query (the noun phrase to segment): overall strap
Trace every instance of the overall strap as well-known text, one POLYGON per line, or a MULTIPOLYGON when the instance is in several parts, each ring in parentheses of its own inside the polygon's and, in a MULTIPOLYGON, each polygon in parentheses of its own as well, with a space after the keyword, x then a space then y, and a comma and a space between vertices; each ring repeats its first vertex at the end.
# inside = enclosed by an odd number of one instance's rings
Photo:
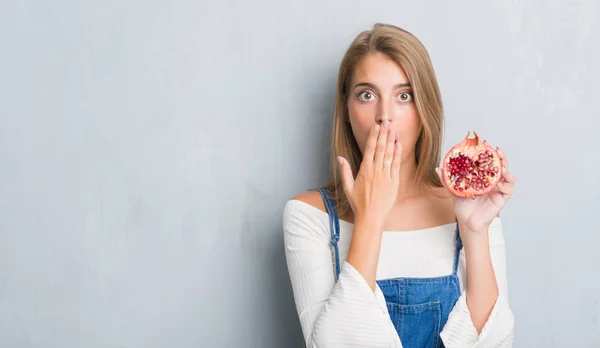
POLYGON ((456 222, 456 249, 454 262, 453 271, 453 275, 456 275, 457 273, 460 255, 460 250, 462 249, 463 245, 459 230, 459 228, 458 219, 456 222))
POLYGON ((339 220, 337 212, 335 209, 335 202, 327 196, 327 189, 320 189, 318 190, 322 197, 324 201, 329 216, 331 235, 331 239, 330 244, 334 247, 335 255, 335 277, 337 282, 340 271, 339 252, 338 243, 340 236, 339 220))

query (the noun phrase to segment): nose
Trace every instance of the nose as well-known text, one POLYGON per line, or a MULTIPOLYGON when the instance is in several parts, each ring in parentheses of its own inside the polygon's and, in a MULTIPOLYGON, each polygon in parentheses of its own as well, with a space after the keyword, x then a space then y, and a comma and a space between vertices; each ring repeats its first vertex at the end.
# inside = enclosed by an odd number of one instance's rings
POLYGON ((382 125, 383 125, 383 123, 387 121, 388 123, 391 122, 391 118, 388 115, 390 114, 386 113, 382 114, 380 113, 376 120, 377 124, 382 125))
POLYGON ((392 113, 393 113, 392 109, 393 105, 390 105, 393 103, 388 102, 385 100, 381 100, 377 108, 376 122, 381 125, 386 121, 391 122, 392 122, 392 113))

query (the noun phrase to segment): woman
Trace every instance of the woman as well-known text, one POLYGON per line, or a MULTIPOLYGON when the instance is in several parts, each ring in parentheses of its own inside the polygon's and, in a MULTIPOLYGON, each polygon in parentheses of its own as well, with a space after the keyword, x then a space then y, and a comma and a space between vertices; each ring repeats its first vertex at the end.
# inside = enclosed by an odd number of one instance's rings
POLYGON ((284 211, 284 236, 286 256, 297 309, 306 343, 310 347, 512 347, 514 320, 508 303, 503 232, 499 213, 512 194, 515 178, 507 169, 508 163, 503 151, 497 150, 503 165, 503 180, 493 192, 473 199, 454 197, 444 185, 439 168, 443 125, 443 109, 438 85, 428 53, 420 41, 408 32, 391 25, 376 24, 373 29, 359 34, 346 52, 339 69, 332 132, 330 182, 316 192, 304 193, 287 202, 284 211))

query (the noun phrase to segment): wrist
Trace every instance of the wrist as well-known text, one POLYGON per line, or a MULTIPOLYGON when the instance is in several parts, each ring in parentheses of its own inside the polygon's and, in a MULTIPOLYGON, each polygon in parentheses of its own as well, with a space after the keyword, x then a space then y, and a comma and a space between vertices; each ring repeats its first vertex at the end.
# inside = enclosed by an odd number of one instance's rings
POLYGON ((483 232, 487 232, 492 222, 486 220, 475 217, 473 218, 468 218, 464 219, 458 218, 458 222, 462 231, 463 229, 465 232, 469 232, 473 234, 480 234, 483 232))
POLYGON ((359 214, 355 216, 354 224, 356 229, 368 231, 371 231, 371 233, 379 232, 383 232, 383 221, 372 214, 359 214))
POLYGON ((465 249, 465 253, 474 256, 478 255, 482 256, 489 253, 489 235, 487 229, 473 230, 459 226, 462 241, 465 249))

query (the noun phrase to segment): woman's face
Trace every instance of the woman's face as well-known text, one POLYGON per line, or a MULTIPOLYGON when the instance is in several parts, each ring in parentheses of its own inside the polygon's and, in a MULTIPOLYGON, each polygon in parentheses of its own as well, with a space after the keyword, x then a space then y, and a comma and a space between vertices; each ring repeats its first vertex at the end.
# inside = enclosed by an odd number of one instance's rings
POLYGON ((390 127, 396 135, 396 139, 401 143, 403 150, 403 160, 410 157, 414 158, 415 145, 421 130, 421 124, 413 98, 413 93, 404 70, 387 56, 381 53, 374 53, 363 58, 355 68, 349 87, 349 95, 347 100, 349 113, 349 118, 354 136, 362 153, 370 130, 376 123, 382 124, 388 121, 390 127))

